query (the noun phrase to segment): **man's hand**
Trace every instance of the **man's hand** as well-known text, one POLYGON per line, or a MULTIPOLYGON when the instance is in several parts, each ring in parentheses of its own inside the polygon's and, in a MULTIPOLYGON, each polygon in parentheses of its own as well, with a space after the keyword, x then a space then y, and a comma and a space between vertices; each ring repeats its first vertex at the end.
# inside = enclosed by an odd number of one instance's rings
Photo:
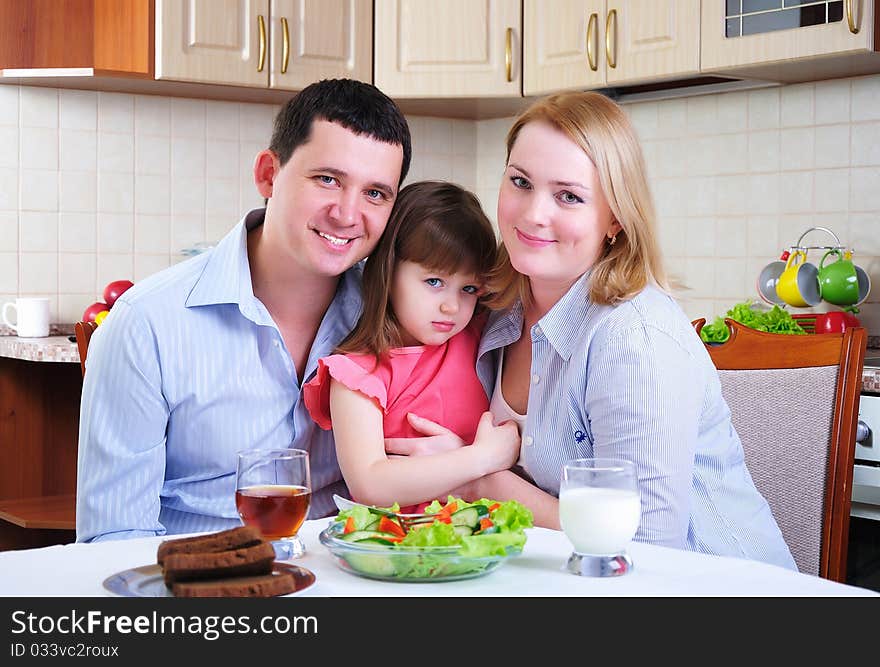
POLYGON ((435 454, 453 450, 466 445, 455 433, 432 421, 418 416, 412 413, 408 413, 407 418, 410 425, 425 437, 403 438, 385 438, 385 453, 403 455, 422 455, 435 454))

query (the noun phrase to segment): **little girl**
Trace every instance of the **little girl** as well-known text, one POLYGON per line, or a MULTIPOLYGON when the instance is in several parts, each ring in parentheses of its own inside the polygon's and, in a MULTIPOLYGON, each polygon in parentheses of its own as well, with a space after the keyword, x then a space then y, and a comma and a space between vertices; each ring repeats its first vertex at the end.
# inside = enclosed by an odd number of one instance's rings
POLYGON ((475 372, 475 360, 484 317, 474 314, 483 291, 483 278, 494 264, 497 244, 494 231, 474 195, 451 183, 425 181, 406 186, 400 192, 384 234, 366 263, 363 276, 364 308, 358 324, 333 355, 320 360, 316 376, 304 387, 304 402, 319 427, 333 429, 339 465, 353 498, 363 503, 384 506, 398 502, 411 512, 416 504, 440 498, 475 478, 511 467, 518 455, 520 443, 517 427, 512 423, 493 426, 484 389, 475 372), (469 446, 424 456, 390 457, 385 452, 384 438, 422 436, 407 421, 408 412, 433 420, 456 433, 469 446))

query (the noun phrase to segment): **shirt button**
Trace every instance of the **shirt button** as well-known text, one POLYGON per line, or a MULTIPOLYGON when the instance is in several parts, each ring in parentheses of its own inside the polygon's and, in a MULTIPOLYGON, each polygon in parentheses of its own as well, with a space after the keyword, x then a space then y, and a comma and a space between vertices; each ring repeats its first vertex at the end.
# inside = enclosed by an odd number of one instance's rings
POLYGON ((533 374, 531 379, 533 384, 538 384, 540 380, 540 376, 537 374, 533 374))
POLYGON ((524 440, 523 438, 523 443, 526 447, 531 446, 533 442, 533 438, 530 436, 525 436, 524 440))

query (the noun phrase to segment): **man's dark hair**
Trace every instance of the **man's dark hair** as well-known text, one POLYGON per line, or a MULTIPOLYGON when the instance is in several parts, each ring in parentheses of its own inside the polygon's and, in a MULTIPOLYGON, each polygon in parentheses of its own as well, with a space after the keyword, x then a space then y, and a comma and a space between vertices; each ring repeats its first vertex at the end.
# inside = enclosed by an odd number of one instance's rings
POLYGON ((403 158, 399 183, 403 182, 407 174, 411 158, 411 141, 408 123, 396 103, 373 85, 350 79, 327 79, 309 85, 287 102, 275 117, 273 134, 269 148, 276 154, 282 166, 287 163, 295 149, 309 140, 312 125, 315 120, 334 122, 359 135, 366 135, 382 142, 402 146, 403 158))

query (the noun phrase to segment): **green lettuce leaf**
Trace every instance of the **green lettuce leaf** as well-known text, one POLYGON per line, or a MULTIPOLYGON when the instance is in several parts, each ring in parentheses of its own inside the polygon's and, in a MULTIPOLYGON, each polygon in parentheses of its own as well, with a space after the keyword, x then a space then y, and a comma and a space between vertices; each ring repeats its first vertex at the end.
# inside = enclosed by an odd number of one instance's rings
MULTIPOLYGON (((806 333, 789 312, 775 304, 770 310, 766 311, 759 309, 750 301, 746 301, 734 305, 727 313, 727 317, 736 321, 750 328, 771 333, 802 335, 806 333)), ((728 340, 730 333, 723 317, 715 317, 714 323, 704 325, 700 333, 701 339, 708 343, 722 343, 728 340)))

